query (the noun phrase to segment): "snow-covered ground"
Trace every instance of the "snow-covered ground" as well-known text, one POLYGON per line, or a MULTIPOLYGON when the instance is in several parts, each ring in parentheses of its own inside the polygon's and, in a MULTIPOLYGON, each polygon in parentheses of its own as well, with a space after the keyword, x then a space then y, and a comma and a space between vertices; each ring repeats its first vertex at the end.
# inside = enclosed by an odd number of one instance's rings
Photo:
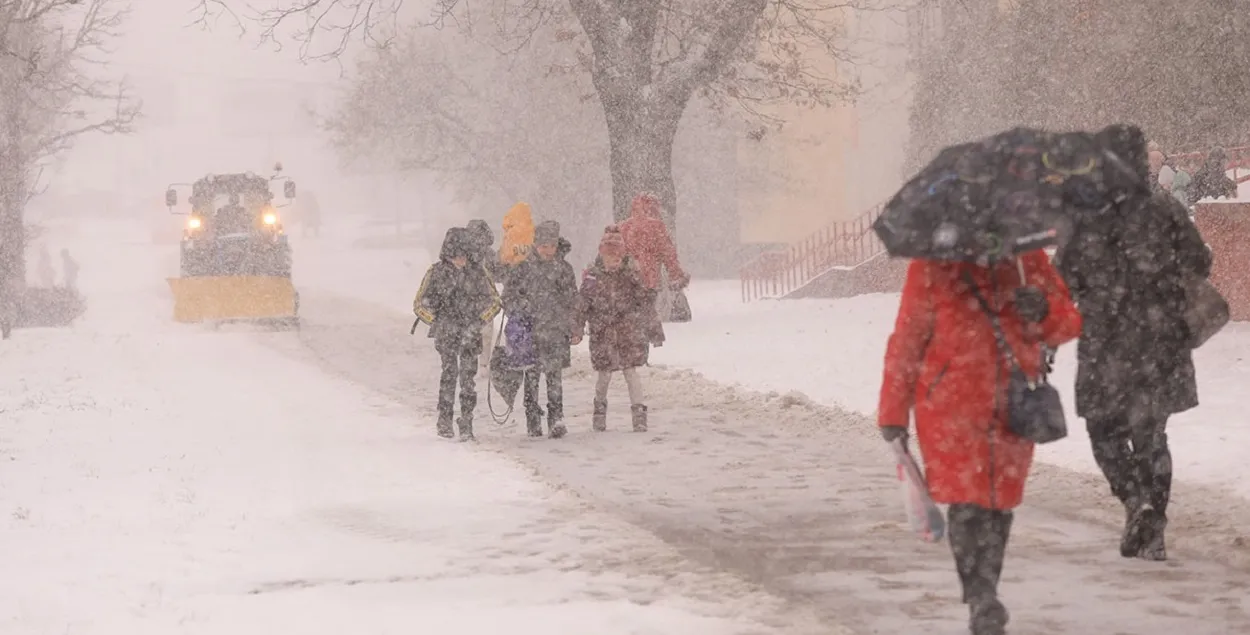
MULTIPOLYGON (((819 619, 849 624, 857 632, 964 633, 946 546, 922 545, 905 532, 889 459, 867 414, 820 403, 842 403, 836 390, 812 400, 793 390, 838 380, 845 391, 869 404, 874 402, 885 330, 893 318, 893 299, 887 295, 843 303, 740 305, 735 284, 697 284, 692 293, 696 322, 671 326, 669 344, 656 353, 657 365, 646 371, 653 430, 644 436, 620 431, 628 416, 620 385, 610 397, 609 434, 589 431, 591 377, 582 356, 565 375, 565 408, 572 434, 560 442, 526 440, 514 417, 503 426, 481 425, 481 447, 519 459, 545 477, 648 530, 699 561, 739 575, 815 611, 819 619), (863 323, 884 323, 876 340, 863 323), (814 318, 801 307, 822 307, 814 318), (867 385, 868 398, 852 391, 867 385)), ((1119 559, 1116 548, 1122 515, 1097 477, 1042 463, 1035 472, 1028 503, 1020 512, 1004 589, 1018 633, 1130 632, 1139 635, 1161 635, 1183 628, 1192 635, 1250 630, 1243 582, 1250 558, 1244 527, 1250 525, 1250 502, 1185 480, 1176 485, 1171 532, 1173 561, 1161 567, 1119 559), (1214 614, 1203 608, 1213 602, 1224 608, 1214 614)), ((298 273, 308 321, 297 350, 310 349, 324 367, 420 410, 431 411, 437 361, 425 337, 407 338, 411 297, 424 267, 422 253, 352 249, 337 240, 304 243, 298 273)))
MULTIPOLYGON (((425 336, 409 337, 411 296, 426 265, 424 253, 353 247, 354 237, 296 238, 296 281, 303 299, 304 327, 292 333, 172 326, 162 277, 176 270, 173 249, 149 245, 145 228, 94 226, 79 232, 98 241, 80 252, 91 311, 75 329, 22 331, 6 344, 7 424, 0 437, 0 506, 10 514, 0 530, 6 573, 0 576, 0 632, 169 633, 334 632, 781 634, 966 632, 947 547, 922 543, 906 532, 889 458, 864 411, 874 406, 883 338, 893 317, 893 298, 741 305, 735 284, 697 284, 692 293, 696 323, 670 326, 670 338, 647 373, 652 432, 629 433, 623 386, 613 387, 607 434, 589 432, 591 376, 582 357, 566 375, 566 408, 572 433, 560 442, 527 439, 514 420, 495 426, 480 401, 477 446, 445 442, 432 435, 437 361, 425 336)), ((1018 521, 1003 589, 1020 634, 1109 633, 1215 635, 1250 631, 1248 589, 1250 502, 1184 481, 1176 487, 1172 561, 1164 565, 1122 560, 1115 551, 1121 514, 1096 478, 1043 464, 1018 521)))
POLYGON ((98 224, 78 234, 93 238, 72 247, 83 265, 81 283, 90 302, 89 314, 73 328, 22 330, 3 345, 0 446, 0 632, 13 634, 260 633, 544 633, 822 633, 806 626, 804 614, 734 576, 693 563, 652 535, 553 488, 509 459, 436 439, 423 413, 322 370, 307 351, 291 353, 298 334, 204 329, 171 324, 164 282, 171 251, 147 245, 144 227, 98 224))

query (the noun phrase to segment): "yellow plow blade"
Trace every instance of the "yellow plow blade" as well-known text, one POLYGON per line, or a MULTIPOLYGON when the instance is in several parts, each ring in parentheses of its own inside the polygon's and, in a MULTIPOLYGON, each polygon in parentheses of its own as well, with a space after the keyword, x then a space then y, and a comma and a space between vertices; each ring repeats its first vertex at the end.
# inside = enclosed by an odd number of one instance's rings
POLYGON ((244 319, 289 318, 296 316, 296 293, 290 278, 263 276, 209 276, 203 277, 171 278, 167 279, 174 297, 174 321, 189 323, 206 321, 244 319))

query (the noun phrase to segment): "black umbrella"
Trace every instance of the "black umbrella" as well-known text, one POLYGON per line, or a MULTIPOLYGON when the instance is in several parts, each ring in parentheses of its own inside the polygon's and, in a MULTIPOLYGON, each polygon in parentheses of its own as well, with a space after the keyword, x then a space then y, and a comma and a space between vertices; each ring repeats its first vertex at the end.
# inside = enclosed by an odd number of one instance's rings
POLYGON ((1057 244, 1057 226, 1065 215, 1079 209, 1100 209, 1146 187, 1126 163, 1105 149, 1092 134, 1078 132, 1058 133, 1018 128, 975 142, 946 148, 892 197, 873 227, 890 255, 897 257, 963 261, 990 261, 1057 244))

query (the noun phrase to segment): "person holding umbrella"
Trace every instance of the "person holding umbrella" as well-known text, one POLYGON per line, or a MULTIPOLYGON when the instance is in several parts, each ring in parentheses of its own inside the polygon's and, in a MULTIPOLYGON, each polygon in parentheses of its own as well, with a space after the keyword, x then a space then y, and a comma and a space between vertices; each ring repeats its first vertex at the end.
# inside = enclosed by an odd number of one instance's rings
MULTIPOLYGON (((1003 635, 1009 615, 997 592, 1016 507, 1021 504, 1035 445, 1066 434, 1057 393, 1045 383, 1045 348, 1053 349, 1079 336, 1082 321, 1063 281, 1036 243, 1030 226, 1008 231, 1012 222, 1039 216, 1021 213, 1024 201, 1039 202, 1033 192, 1021 189, 1015 205, 992 206, 963 195, 947 196, 946 190, 989 181, 1010 169, 1040 184, 1048 173, 998 160, 997 151, 968 144, 939 154, 937 171, 915 178, 890 202, 876 230, 893 254, 911 256, 895 325, 887 344, 877 423, 886 442, 906 441, 912 417, 932 501, 947 505, 947 532, 964 601, 969 607, 969 627, 972 635, 1003 635), (1044 410, 1059 430, 1040 435, 1026 425, 1030 411, 1044 410), (1026 402, 1045 393, 1054 398, 1037 409, 1026 402), (961 241, 960 235, 992 235, 998 238, 961 241), (926 215, 940 231, 921 232, 926 215), (985 244, 985 251, 973 251, 970 245, 985 244), (982 152, 980 157, 962 157, 967 152, 982 152), (952 166, 964 168, 950 177, 952 166)), ((1058 164, 1038 151, 1037 163, 1058 164)))

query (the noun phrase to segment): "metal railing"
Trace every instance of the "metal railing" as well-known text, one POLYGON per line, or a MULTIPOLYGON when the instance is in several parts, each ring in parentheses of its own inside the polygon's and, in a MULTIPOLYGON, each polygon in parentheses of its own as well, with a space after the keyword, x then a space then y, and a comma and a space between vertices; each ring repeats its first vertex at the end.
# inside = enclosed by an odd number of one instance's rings
POLYGON ((786 249, 763 253, 742 267, 740 274, 743 302, 766 298, 782 298, 832 269, 840 267, 853 267, 884 253, 884 246, 872 230, 872 224, 882 211, 882 205, 877 205, 852 220, 832 223, 786 249))

